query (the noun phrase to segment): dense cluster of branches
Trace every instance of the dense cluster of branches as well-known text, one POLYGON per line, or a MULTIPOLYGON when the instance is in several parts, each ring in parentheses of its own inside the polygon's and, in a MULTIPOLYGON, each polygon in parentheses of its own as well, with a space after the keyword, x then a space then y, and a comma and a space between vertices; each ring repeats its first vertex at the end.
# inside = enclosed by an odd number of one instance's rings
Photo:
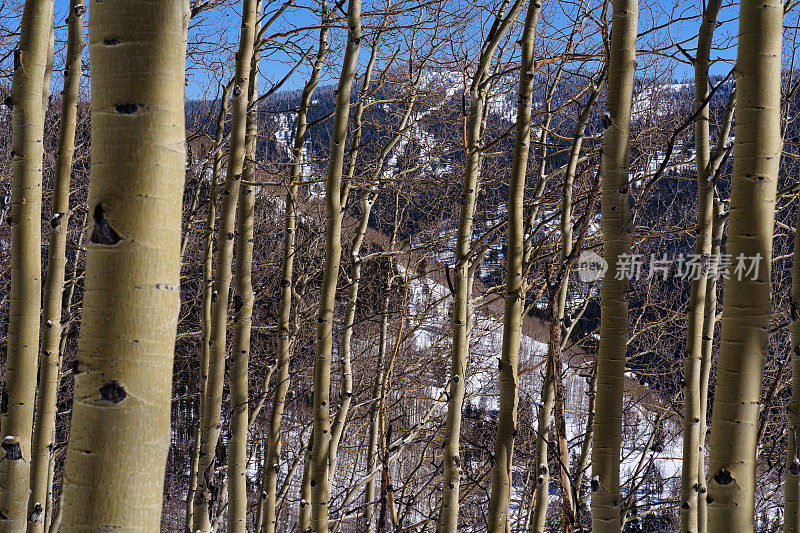
POLYGON ((800 210, 798 206, 798 23, 794 5, 773 0, 670 5, 629 0, 495 0, 265 1, 27 0, 0 4, 0 251, 0 340, 3 382, 0 412, 0 532, 126 530, 206 532, 473 531, 713 532, 800 531, 800 451, 796 435, 800 406, 800 210))

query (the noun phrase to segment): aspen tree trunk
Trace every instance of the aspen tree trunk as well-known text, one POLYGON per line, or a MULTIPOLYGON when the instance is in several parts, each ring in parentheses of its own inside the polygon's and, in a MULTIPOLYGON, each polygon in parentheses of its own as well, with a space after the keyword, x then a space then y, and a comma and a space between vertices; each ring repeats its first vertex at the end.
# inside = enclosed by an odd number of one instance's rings
MULTIPOLYGON (((700 489, 703 484, 700 480, 700 458, 703 448, 701 441, 701 371, 704 317, 707 276, 705 270, 692 281, 687 316, 687 331, 684 367, 684 412, 683 423, 684 429, 681 486, 681 532, 686 533, 697 533, 699 528, 698 516, 700 489)), ((708 67, 713 34, 721 4, 720 0, 711 0, 704 10, 694 65, 695 73, 695 137, 698 204, 696 226, 695 254, 704 258, 703 264, 707 264, 712 245, 714 185, 708 178, 711 149, 709 140, 710 108, 706 101, 709 93, 708 67)))
MULTIPOLYGON (((375 365, 375 375, 372 392, 373 401, 370 411, 370 422, 368 436, 367 463, 367 472, 371 472, 376 469, 379 457, 380 422, 379 418, 380 412, 380 402, 378 398, 382 392, 382 386, 384 379, 384 368, 386 359, 389 317, 390 294, 389 290, 393 277, 390 273, 385 286, 385 291, 381 310, 382 314, 378 350, 378 356, 375 365)), ((364 510, 363 515, 367 533, 372 533, 376 530, 374 517, 377 480, 376 477, 371 477, 365 486, 364 493, 364 510)))
MULTIPOLYGON (((213 156, 211 180, 209 188, 209 199, 204 238, 203 275, 203 302, 201 327, 202 333, 200 384, 199 412, 201 420, 203 415, 209 367, 210 353, 211 327, 213 288, 213 259, 214 231, 216 215, 217 189, 222 166, 222 150, 218 150, 213 156)), ((197 490, 199 461, 202 433, 200 425, 195 428, 193 452, 190 470, 190 483, 186 502, 185 533, 192 533, 194 520, 194 503, 197 490)), ((232 83, 225 86, 223 90, 216 125, 214 148, 218 148, 222 144, 228 107, 228 98, 233 87, 232 83)))
POLYGON ((42 313, 41 350, 39 357, 39 389, 36 400, 36 415, 32 447, 31 470, 31 493, 28 505, 28 531, 38 533, 44 531, 45 515, 42 511, 51 495, 51 467, 61 355, 61 320, 66 260, 66 244, 69 222, 69 190, 75 142, 78 97, 80 85, 82 51, 84 47, 83 32, 83 15, 86 9, 83 0, 71 0, 68 18, 68 40, 62 97, 58 152, 56 158, 52 212, 42 313))
POLYGON ((70 532, 106 529, 159 531, 160 525, 164 472, 170 440, 170 409, 173 356, 179 305, 180 232, 185 163, 183 3, 107 0, 93 5, 89 32, 92 64, 92 164, 89 205, 93 220, 87 251, 83 315, 78 349, 71 430, 64 477, 64 513, 61 531, 70 532))
POLYGON ((614 0, 608 74, 607 111, 611 123, 603 135, 601 216, 605 259, 610 267, 602 281, 600 341, 597 356, 597 386, 592 457, 592 520, 594 533, 619 533, 621 523, 619 473, 625 360, 628 335, 628 301, 625 293, 628 283, 628 279, 615 279, 618 257, 631 252, 631 214, 629 206, 628 157, 631 105, 634 76, 638 12, 638 0, 614 0))
POLYGON ((334 419, 331 430, 330 457, 330 469, 329 478, 334 479, 338 462, 338 448, 343 435, 352 394, 353 384, 351 364, 351 343, 357 308, 363 259, 361 255, 361 248, 367 231, 372 208, 377 195, 373 193, 368 193, 361 198, 361 219, 352 244, 351 253, 350 280, 339 348, 341 363, 341 397, 339 410, 334 419))
MULTIPOLYGON (((565 533, 571 533, 575 525, 578 502, 573 500, 573 483, 569 470, 570 461, 566 427, 565 399, 561 358, 563 350, 569 340, 570 331, 565 326, 564 320, 569 287, 569 263, 574 260, 572 220, 573 204, 573 195, 572 191, 586 126, 601 90, 606 74, 605 69, 594 86, 587 103, 582 110, 577 123, 569 158, 565 172, 563 185, 560 228, 561 234, 561 252, 562 270, 560 276, 555 282, 559 285, 555 294, 549 295, 556 307, 551 307, 550 342, 548 348, 548 355, 553 361, 552 370, 554 419, 556 428, 557 446, 559 458, 559 476, 561 483, 563 518, 563 529, 565 533)), ((585 217, 590 217, 594 206, 595 197, 591 196, 585 217)), ((582 240, 584 233, 578 238, 582 240)))
MULTIPOLYGON (((346 426, 353 386, 351 363, 351 343, 357 308, 362 267, 365 259, 360 252, 367 232, 372 209, 377 197, 378 182, 386 160, 399 141, 403 138, 416 102, 417 94, 413 93, 410 98, 397 130, 381 150, 372 172, 370 190, 361 198, 361 219, 351 246, 351 261, 347 302, 342 325, 342 331, 339 350, 342 368, 340 408, 334 419, 331 430, 330 459, 330 479, 334 477, 338 460, 338 448, 346 426)), ((356 151, 352 150, 348 168, 348 179, 352 179, 354 172, 356 151)), ((371 61, 377 56, 373 53, 371 61)))
POLYGON ((533 500, 532 516, 529 526, 530 533, 543 533, 545 524, 549 492, 549 470, 548 465, 549 461, 548 452, 550 432, 550 422, 554 405, 553 361, 551 356, 548 352, 540 402, 537 418, 537 430, 535 459, 536 463, 536 487, 533 500))
MULTIPOLYGON (((319 46, 317 56, 310 76, 304 87, 299 106, 287 195, 285 199, 284 250, 281 280, 281 296, 278 325, 278 353, 276 382, 269 428, 262 485, 262 533, 276 533, 276 499, 278 468, 281 452, 281 425, 290 378, 289 367, 292 340, 294 336, 291 330, 292 282, 295 252, 296 224, 296 201, 298 193, 298 183, 301 178, 302 154, 308 127, 307 116, 312 97, 316 89, 328 49, 328 31, 327 20, 323 20, 319 36, 319 46)), ((301 502, 301 507, 307 506, 307 502, 301 502)))
POLYGON ((309 438, 308 444, 305 453, 303 474, 301 480, 299 510, 298 517, 297 533, 307 533, 311 527, 311 448, 313 444, 313 434, 309 438))
MULTIPOLYGON (((708 281, 706 287, 702 350, 701 355, 700 384, 700 450, 698 464, 699 495, 698 504, 698 532, 703 533, 707 532, 707 503, 706 498, 707 488, 705 466, 705 453, 706 435, 708 430, 707 417, 708 393, 712 361, 712 354, 714 334, 716 323, 717 297, 717 277, 711 277, 708 281)), ((725 224, 722 218, 723 204, 715 199, 712 241, 712 257, 719 257, 725 224)), ((724 139, 728 137, 728 131, 724 131, 724 139)))
POLYGON ((515 144, 508 198, 508 244, 505 286, 505 302, 503 320, 503 335, 499 382, 500 397, 498 426, 495 445, 491 490, 488 513, 488 530, 492 533, 503 533, 509 520, 508 514, 511 482, 511 474, 514 439, 517 431, 518 373, 517 368, 526 285, 523 278, 524 238, 524 196, 531 132, 530 123, 534 78, 534 43, 541 10, 541 0, 531 0, 528 6, 521 43, 522 47, 520 69, 515 144))
MULTIPOLYGON (((698 507, 698 533, 705 533, 707 529, 707 480, 705 464, 705 448, 708 429, 708 393, 712 361, 712 352, 716 322, 717 296, 717 278, 713 277, 706 284, 706 301, 703 331, 700 378, 700 452, 698 464, 698 477, 700 485, 698 507)), ((727 145, 733 121, 736 99, 736 92, 735 87, 730 93, 724 117, 713 156, 710 162, 708 176, 715 178, 728 150, 727 145)), ((721 251, 721 244, 725 229, 725 222, 723 218, 723 204, 715 197, 714 204, 714 215, 712 245, 712 256, 718 258, 721 251)))
MULTIPOLYGON (((792 393, 790 403, 787 409, 787 423, 788 421, 786 468, 784 516, 784 533, 797 533, 800 529, 800 451, 798 447, 797 432, 799 428, 798 419, 800 412, 800 316, 798 312, 800 301, 800 233, 796 232, 793 255, 791 301, 790 306, 791 312, 792 382, 792 393)), ((797 228, 800 229, 800 211, 798 211, 797 228)))
POLYGON ((487 95, 486 80, 498 45, 516 19, 523 5, 522 0, 516 0, 506 13, 510 0, 504 0, 493 25, 496 29, 482 51, 469 91, 469 116, 467 125, 465 153, 465 180, 462 192, 455 255, 452 316, 453 340, 451 352, 450 385, 443 455, 443 482, 441 506, 437 526, 437 533, 456 533, 458 520, 460 475, 462 471, 460 464, 460 431, 465 388, 465 378, 469 346, 469 334, 471 303, 472 272, 470 258, 474 212, 479 188, 484 111, 487 95))
POLYGON ((44 117, 42 100, 48 60, 51 30, 53 25, 53 0, 29 0, 25 3, 20 29, 21 35, 18 49, 14 53, 14 75, 11 94, 12 114, 12 183, 10 276, 11 280, 5 380, 0 405, 0 426, 4 435, 3 446, 5 460, 0 461, 0 531, 23 531, 26 526, 31 453, 31 431, 33 423, 37 361, 39 345, 39 319, 41 296, 41 212, 44 117))
MULTIPOLYGON (((235 328, 229 377, 231 399, 230 438, 228 445, 228 457, 227 486, 228 490, 227 533, 246 533, 247 519, 247 451, 249 391, 248 375, 253 304, 252 273, 252 264, 254 233, 255 188, 248 184, 256 181, 255 162, 258 131, 258 106, 254 105, 258 95, 258 67, 261 53, 256 49, 252 54, 250 74, 248 84, 248 104, 253 106, 247 114, 246 127, 246 152, 242 176, 245 184, 240 185, 237 223, 234 310, 234 320, 235 328)), ((260 0, 256 11, 260 13, 260 0)))
MULTIPOLYGON (((588 379, 588 387, 587 394, 589 398, 586 426, 586 433, 583 438, 580 454, 578 458, 575 476, 575 485, 577 489, 577 500, 575 504, 576 509, 580 509, 585 496, 585 491, 583 481, 585 474, 588 469, 588 465, 593 437, 593 424, 595 415, 596 379, 596 370, 592 367, 592 372, 588 379)), ((583 531, 580 519, 576 520, 579 530, 583 531)))
POLYGON ((311 528, 316 533, 328 533, 328 507, 330 495, 329 470, 330 430, 330 376, 332 352, 333 317, 338 276, 341 257, 341 187, 343 164, 349 117, 350 97, 362 37, 361 28, 361 0, 349 0, 347 19, 349 28, 347 44, 338 86, 331 148, 326 183, 325 207, 326 219, 325 259, 318 317, 313 393, 313 424, 310 479, 311 491, 311 528))
POLYGON ((361 92, 363 93, 356 103, 352 115, 353 131, 348 163, 343 180, 342 189, 340 195, 340 202, 344 209, 346 206, 361 148, 361 141, 363 130, 363 112, 365 108, 367 96, 369 94, 373 70, 377 60, 377 55, 383 28, 387 21, 385 17, 377 31, 371 49, 370 56, 367 63, 363 79, 361 92))
POLYGON ((228 163, 217 235, 216 270, 212 295, 212 312, 208 378, 205 389, 201 426, 202 434, 198 473, 198 486, 195 494, 194 519, 194 531, 208 532, 211 528, 212 486, 216 466, 215 454, 221 427, 221 409, 226 353, 226 332, 228 320, 228 304, 231 281, 231 268, 236 220, 236 210, 245 157, 248 96, 250 74, 258 16, 258 0, 244 0, 239 48, 236 57, 236 69, 233 93, 228 163))
POLYGON ((737 75, 736 131, 727 250, 736 265, 737 257, 756 258, 759 267, 757 275, 734 275, 726 282, 710 449, 708 495, 708 530, 732 533, 754 530, 755 463, 762 371, 768 343, 770 310, 770 282, 776 185, 781 151, 780 113, 781 51, 783 4, 777 1, 757 2, 747 0, 740 3, 739 40, 736 71, 737 75))
MULTIPOLYGON (((371 209, 375 199, 375 193, 368 193, 361 201, 362 215, 351 248, 351 265, 347 301, 339 346, 339 354, 341 371, 340 398, 339 409, 332 423, 329 452, 329 481, 333 481, 338 463, 338 448, 346 425, 352 394, 353 385, 351 363, 351 341, 360 284, 361 268, 360 250, 367 230, 371 209)), ((376 62, 382 27, 375 36, 368 62, 366 66, 362 87, 362 94, 355 106, 353 116, 354 129, 348 163, 340 196, 341 214, 345 210, 361 147, 362 127, 362 117, 370 87, 373 69, 376 62)))
MULTIPOLYGON (((549 475, 548 466, 548 454, 550 422, 556 400, 555 378, 553 362, 557 354, 560 361, 561 342, 561 332, 559 328, 558 335, 551 338, 548 348, 547 360, 540 406, 537 418, 536 465, 535 469, 536 479, 536 487, 545 489, 535 491, 528 530, 532 533, 543 533, 545 524, 548 496, 549 475)), ((562 260, 566 260, 572 250, 572 226, 571 221, 572 199, 572 189, 578 166, 585 130, 604 84, 607 74, 605 68, 591 91, 589 99, 579 115, 565 172, 562 199, 561 237, 562 243, 562 260)), ((553 319, 562 327, 563 323, 568 285, 565 281, 557 295, 557 316, 553 319)), ((540 180, 544 181, 545 177, 541 175, 540 180)), ((530 248, 527 253, 532 253, 530 248)))

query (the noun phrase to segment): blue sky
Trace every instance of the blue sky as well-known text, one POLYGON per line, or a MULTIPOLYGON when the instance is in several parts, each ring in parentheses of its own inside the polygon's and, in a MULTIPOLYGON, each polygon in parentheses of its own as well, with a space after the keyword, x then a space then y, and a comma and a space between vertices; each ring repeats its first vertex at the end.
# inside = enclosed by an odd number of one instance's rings
MULTIPOLYGON (((215 95, 219 79, 230 77, 233 56, 238 38, 240 10, 240 2, 233 2, 219 11, 205 13, 190 32, 190 47, 210 52, 198 60, 187 62, 187 97, 196 98, 215 95)), ((315 50, 318 31, 312 30, 295 34, 296 29, 318 23, 315 16, 306 6, 310 0, 298 0, 299 7, 291 7, 267 33, 281 32, 282 36, 265 54, 261 63, 260 82, 262 89, 282 78, 297 60, 299 48, 315 50), (297 47, 289 53, 285 53, 288 33, 297 47)), ((695 45, 695 36, 699 23, 698 12, 701 6, 694 2, 658 0, 646 5, 642 1, 640 9, 640 48, 663 47, 666 40, 685 41, 683 47, 690 52, 695 45), (677 20, 666 29, 651 31, 670 20, 677 20)), ((727 74, 735 56, 734 39, 736 35, 738 4, 726 4, 719 19, 724 23, 717 30, 716 39, 725 49, 718 51, 716 55, 721 61, 712 66, 712 74, 727 74)), ((544 0, 543 21, 548 21, 539 28, 567 27, 573 13, 557 0, 544 0)), ((330 56, 331 69, 323 74, 322 84, 335 82, 341 51, 342 30, 335 30, 331 41, 333 45, 330 56)), ((668 66, 662 62, 659 67, 661 72, 671 72, 671 76, 679 80, 691 78, 693 70, 687 65, 672 61, 668 66)), ((69 5, 68 0, 55 0, 59 47, 63 45, 64 22, 69 5)), ((284 87, 290 89, 302 88, 308 69, 306 65, 295 73, 284 87)), ((282 2, 277 1, 268 5, 265 11, 268 17, 282 2)), ((55 92, 62 81, 57 73, 53 80, 55 92)), ((371 9, 372 2, 367 0, 364 5, 365 13, 371 9)), ((362 64, 369 52, 362 48, 362 64)), ((458 6, 462 0, 455 0, 454 5, 458 6)), ((87 17, 92 16, 90 6, 87 17)))

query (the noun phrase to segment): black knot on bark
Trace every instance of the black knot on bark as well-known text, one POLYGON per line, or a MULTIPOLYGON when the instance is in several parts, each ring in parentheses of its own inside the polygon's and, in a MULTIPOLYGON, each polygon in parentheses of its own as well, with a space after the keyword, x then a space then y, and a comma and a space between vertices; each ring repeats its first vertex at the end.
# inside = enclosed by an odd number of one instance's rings
POLYGON ((714 475, 713 478, 716 483, 723 486, 729 484, 734 481, 734 479, 731 474, 728 470, 723 468, 714 475))
POLYGON ((103 44, 109 46, 114 46, 120 43, 119 39, 113 38, 108 38, 103 41, 103 44))
POLYGON ((50 221, 50 225, 52 229, 54 229, 58 228, 61 223, 62 219, 63 219, 64 213, 57 213, 52 216, 52 217, 50 221))
POLYGON ((234 313, 239 313, 243 306, 244 306, 244 302, 243 298, 239 295, 235 295, 233 299, 234 313))
POLYGON ((84 15, 87 9, 85 5, 76 5, 74 9, 74 14, 76 17, 80 17, 84 15))
POLYGON ((94 224, 92 235, 90 239, 92 243, 106 245, 116 245, 121 239, 119 235, 111 226, 106 219, 104 209, 102 204, 97 204, 94 210, 93 216, 94 224))
POLYGON ((685 510, 689 510, 690 508, 690 506, 688 502, 684 501, 682 505, 681 504, 681 508, 685 510))
POLYGON ((795 457, 792 462, 789 468, 789 470, 791 474, 796 476, 800 474, 800 460, 796 457, 795 457))
POLYGON ((9 460, 22 460, 22 455, 19 440, 13 436, 6 436, 2 441, 2 447, 5 452, 5 458, 9 460))
POLYGON ((137 104, 125 103, 123 104, 116 104, 114 107, 115 111, 120 114, 133 114, 137 112, 139 107, 137 104))
POLYGON ((118 381, 110 381, 102 387, 99 392, 102 399, 112 403, 120 403, 128 396, 123 386, 118 381))
POLYGON ((32 510, 28 517, 28 521, 33 524, 37 524, 41 522, 43 515, 43 508, 41 502, 36 502, 34 505, 32 510))

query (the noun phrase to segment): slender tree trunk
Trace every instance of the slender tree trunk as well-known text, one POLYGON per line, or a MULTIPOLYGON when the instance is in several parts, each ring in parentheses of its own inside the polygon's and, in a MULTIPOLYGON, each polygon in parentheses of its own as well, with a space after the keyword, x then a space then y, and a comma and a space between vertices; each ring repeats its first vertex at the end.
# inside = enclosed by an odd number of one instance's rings
POLYGON ((758 263, 758 273, 733 274, 726 284, 710 449, 708 493, 708 529, 730 533, 754 531, 755 462, 762 372, 768 343, 770 311, 770 283, 776 186, 781 150, 780 116, 781 50, 783 4, 777 1, 759 2, 744 0, 740 5, 737 75, 736 134, 727 250, 736 265, 741 253, 747 266, 754 260, 758 263))
POLYGON ((18 532, 25 529, 30 485, 31 433, 33 422, 39 337, 41 290, 41 204, 44 113, 42 98, 48 61, 51 31, 53 24, 53 0, 29 0, 25 2, 21 23, 19 48, 14 51, 14 72, 11 95, 12 109, 12 183, 10 276, 11 280, 5 380, 0 405, 0 424, 4 437, 2 442, 6 460, 0 461, 0 532, 18 532))
POLYGON ((269 428, 262 486, 262 533, 276 533, 276 502, 277 480, 281 451, 281 425, 290 378, 289 367, 292 340, 294 336, 291 330, 292 282, 295 254, 296 222, 296 201, 298 193, 298 183, 301 178, 303 148, 306 141, 308 109, 317 86, 328 48, 328 30, 327 21, 323 20, 319 36, 319 46, 316 60, 302 94, 297 119, 297 125, 293 147, 288 190, 285 201, 284 250, 281 280, 281 296, 278 325, 278 353, 276 382, 269 428))
MULTIPOLYGON (((383 389, 382 385, 384 381, 384 368, 386 359, 389 319, 390 289, 393 276, 390 274, 387 280, 381 310, 381 323, 377 359, 375 366, 375 375, 371 397, 373 401, 370 411, 370 419, 368 435, 367 462, 366 472, 371 472, 376 469, 379 460, 380 418, 380 410, 381 404, 380 399, 383 389)), ((375 519, 374 521, 377 480, 375 476, 366 483, 364 491, 364 510, 363 514, 366 531, 370 533, 375 532, 375 519)))
POLYGON ((530 533, 543 533, 545 524, 548 499, 548 491, 550 477, 548 465, 549 461, 548 452, 550 433, 550 425, 554 404, 553 361, 552 356, 548 352, 542 387, 541 400, 537 417, 536 451, 535 455, 536 465, 536 487, 533 500, 532 514, 529 526, 530 533))
POLYGON ((351 399, 353 392, 353 385, 351 361, 351 344, 358 300, 363 259, 361 255, 361 249, 368 227, 372 207, 375 201, 376 194, 368 193, 361 198, 361 218, 351 249, 351 257, 350 276, 346 307, 342 327, 339 350, 339 354, 341 362, 341 397, 339 409, 334 419, 331 430, 330 459, 330 478, 335 477, 338 461, 338 448, 344 433, 351 399))
POLYGON ((208 532, 211 528, 212 492, 216 464, 215 453, 221 430, 221 405, 224 380, 228 315, 228 304, 231 282, 231 268, 236 220, 236 210, 245 156, 249 82, 258 15, 258 0, 244 0, 242 22, 234 85, 232 90, 233 94, 228 164, 217 236, 216 269, 212 295, 212 313, 208 379, 206 383, 201 424, 202 434, 198 474, 198 486, 195 494, 194 519, 194 531, 208 532))
POLYGON ((628 157, 632 92, 635 70, 635 58, 638 15, 638 0, 614 0, 608 74, 607 113, 610 123, 603 136, 602 175, 602 225, 604 253, 609 269, 602 281, 600 341, 597 356, 597 387, 592 458, 592 520, 594 533, 618 533, 620 529, 620 491, 619 476, 625 359, 628 334, 628 301, 625 293, 628 283, 627 278, 618 279, 615 272, 619 257, 631 253, 631 232, 632 216, 629 206, 628 157))
POLYGON ((566 296, 566 280, 564 280, 556 302, 552 309, 554 315, 551 319, 550 330, 550 345, 553 355, 554 419, 556 432, 558 459, 558 468, 562 497, 563 529, 564 533, 571 533, 574 527, 575 518, 572 494, 572 483, 569 472, 569 450, 566 432, 566 422, 564 388, 563 382, 560 343, 561 345, 561 329, 563 322, 563 310, 562 303, 566 296))
POLYGON ((443 455, 443 483, 441 505, 437 526, 437 533, 456 533, 458 519, 460 479, 462 471, 460 464, 460 433, 470 335, 472 273, 471 260, 473 220, 480 182, 482 155, 481 151, 484 114, 488 88, 485 83, 499 43, 517 17, 524 3, 518 0, 508 9, 509 0, 504 0, 495 19, 490 39, 481 54, 469 91, 469 116, 466 129, 465 161, 465 179, 461 197, 454 266, 452 318, 453 337, 451 356, 449 395, 443 455))
MULTIPOLYGON (((547 486, 549 485, 548 454, 550 423, 556 400, 555 378, 553 360, 560 359, 561 343, 561 329, 556 337, 551 338, 548 348, 546 369, 543 381, 541 404, 537 418, 536 462, 536 481, 537 487, 543 486, 545 490, 534 492, 529 528, 530 533, 543 533, 545 524, 548 496, 547 486)), ((569 157, 564 173, 562 200, 561 237, 562 243, 562 260, 566 260, 572 250, 572 225, 571 221, 572 203, 572 189, 578 166, 585 131, 606 78, 605 69, 594 85, 588 101, 581 111, 577 122, 569 157)), ((557 315, 552 319, 559 323, 559 329, 563 324, 568 284, 564 282, 557 294, 557 315)), ((540 185, 545 182, 543 162, 540 168, 540 185)), ((546 119, 543 133, 549 129, 549 119, 546 119)), ((526 253, 530 256, 533 247, 528 247, 526 253)), ((543 145, 541 158, 545 158, 545 149, 543 145)), ((534 218, 529 216, 529 226, 534 218)), ((566 473, 559 470, 560 477, 566 473)), ((555 84, 550 94, 555 91, 555 84)), ((549 99, 545 106, 550 106, 549 99)), ((528 255, 526 262, 531 259, 528 255)))
MULTIPOLYGON (((362 265, 361 249, 368 226, 372 207, 377 196, 377 192, 371 191, 361 198, 361 219, 351 246, 351 258, 350 275, 346 307, 342 327, 339 350, 341 372, 340 399, 339 409, 332 423, 329 456, 329 479, 334 479, 338 463, 338 449, 346 426, 352 395, 353 384, 351 362, 351 343, 359 294, 362 265)), ((362 95, 355 106, 353 116, 354 131, 344 183, 340 197, 343 211, 344 211, 360 153, 363 122, 363 113, 371 84, 372 74, 377 58, 381 34, 383 27, 383 23, 375 36, 365 71, 362 87, 362 95)), ((378 165, 381 166, 385 157, 386 150, 382 150, 378 165)), ((399 136, 395 135, 389 143, 393 146, 399 136)))
POLYGON ((514 440, 517 431, 518 375, 517 369, 526 286, 523 277, 524 239, 524 197, 531 132, 530 123, 534 78, 534 44, 541 8, 541 0, 531 0, 528 6, 521 43, 522 49, 519 83, 515 146, 508 199, 508 244, 505 286, 505 302, 503 320, 503 335, 499 382, 499 415, 492 471, 491 497, 489 501, 488 530, 493 533, 504 532, 509 519, 508 514, 511 483, 511 475, 514 440))
MULTIPOLYGON (((707 503, 706 498, 707 488, 705 466, 705 453, 706 435, 708 430, 707 417, 708 393, 712 362, 712 354, 717 308, 717 276, 712 276, 708 281, 706 287, 702 350, 701 355, 700 384, 700 451, 698 463, 699 496, 698 505, 698 533, 705 533, 707 529, 707 503)), ((715 199, 712 244, 712 257, 720 257, 722 239, 725 225, 722 219, 722 203, 715 199)), ((729 134, 725 130, 725 140, 729 134)))
MULTIPOLYGON (((342 373, 340 408, 335 417, 331 428, 330 469, 330 478, 333 479, 338 461, 338 448, 345 430, 352 394, 353 383, 351 365, 351 344, 358 303, 362 267, 365 259, 361 252, 362 246, 368 229, 371 212, 378 195, 377 191, 381 174, 385 161, 397 144, 403 137, 416 102, 416 93, 412 93, 397 130, 381 150, 372 173, 372 189, 361 197, 361 218, 352 243, 347 302, 343 320, 339 351, 342 373)), ((354 172, 356 150, 352 150, 348 168, 348 179, 352 179, 354 172)), ((366 259, 376 258, 367 255, 366 259)), ((377 56, 373 54, 371 60, 377 56)))
POLYGON ((297 533, 307 533, 311 527, 311 450, 313 443, 313 434, 309 438, 308 445, 304 454, 305 456, 303 474, 301 480, 297 533))
MULTIPOLYGON (((203 415, 209 369, 213 288, 213 260, 214 232, 216 215, 217 187, 222 167, 222 150, 218 150, 213 157, 207 216, 205 225, 203 265, 203 301, 201 329, 202 335, 200 379, 198 409, 201 420, 203 415)), ((194 443, 190 468, 190 483, 186 503, 185 533, 192 533, 194 521, 194 504, 198 483, 199 460, 202 435, 201 427, 198 423, 194 430, 194 443)), ((222 143, 228 107, 228 98, 234 85, 228 84, 223 89, 216 125, 214 148, 219 147, 222 143)))
POLYGON ((328 508, 330 496, 329 468, 330 430, 330 382, 333 336, 333 318, 337 285, 341 256, 341 186, 344 154, 347 134, 351 91, 362 37, 361 28, 361 0, 350 0, 347 15, 349 29, 348 40, 338 87, 332 139, 326 184, 325 207, 326 220, 325 259, 318 317, 315 364, 314 368, 313 425, 311 456, 311 523, 314 533, 328 533, 328 508))
MULTIPOLYGON (((702 451, 700 428, 701 424, 701 373, 704 314, 707 278, 705 270, 692 281, 689 304, 687 311, 687 331, 684 367, 684 429, 681 486, 681 532, 686 533, 697 533, 699 526, 698 519, 699 499, 701 483, 699 473, 700 456, 702 451)), ((708 67, 713 34, 721 4, 720 0, 712 0, 705 8, 699 34, 697 52, 694 64, 695 74, 695 136, 698 201, 696 228, 695 254, 706 259, 702 264, 707 264, 712 245, 714 184, 708 178, 711 149, 709 138, 710 110, 706 102, 709 92, 708 67)))
POLYGON ((39 359, 39 387, 32 447, 31 470, 31 493, 28 505, 28 532, 42 533, 45 523, 43 510, 51 494, 51 464, 53 452, 57 395, 59 386, 62 300, 66 261, 66 244, 69 222, 69 193, 77 117, 77 107, 81 73, 81 56, 84 45, 83 36, 83 15, 86 9, 83 0, 71 0, 69 14, 67 18, 68 30, 67 58, 64 72, 58 152, 56 157, 50 237, 48 251, 47 272, 44 285, 41 338, 42 344, 39 359))
POLYGON ((586 426, 586 432, 583 439, 575 473, 575 483, 577 494, 575 505, 576 513, 576 522, 579 531, 583 531, 582 521, 580 518, 580 513, 585 496, 583 480, 588 467, 589 459, 593 437, 593 426, 595 414, 595 404, 597 377, 595 368, 592 368, 592 372, 588 379, 588 387, 587 394, 589 398, 586 426))
MULTIPOLYGON (((254 104, 258 95, 258 72, 260 53, 256 48, 252 55, 248 89, 248 103, 253 106, 247 114, 246 129, 246 152, 242 176, 244 183, 240 186, 237 222, 234 308, 235 329, 230 367, 230 385, 231 399, 230 438, 228 444, 228 486, 227 533, 247 533, 247 440, 249 425, 249 392, 248 375, 253 304, 252 273, 252 264, 254 233, 255 188, 250 184, 256 180, 255 164, 258 130, 258 106, 254 104)), ((260 0, 256 11, 260 12, 260 0)))
POLYGON ((83 316, 78 349, 71 430, 64 477, 64 516, 61 530, 67 532, 106 529, 158 531, 160 525, 164 472, 170 440, 170 406, 174 347, 179 307, 180 236, 185 157, 183 3, 136 3, 108 0, 93 6, 90 28, 92 71, 92 164, 89 205, 93 221, 87 252, 83 316))
MULTIPOLYGON (((799 427, 798 420, 800 413, 800 316, 797 311, 800 307, 800 232, 796 232, 794 247, 792 273, 791 316, 792 378, 792 393, 790 403, 787 409, 787 423, 788 421, 786 468, 784 518, 784 533, 797 533, 800 529, 800 450, 798 444, 797 432, 799 427)), ((800 211, 798 211, 797 228, 800 229, 800 211)))
MULTIPOLYGON (((712 352, 716 322, 717 296, 717 276, 708 281, 706 287, 706 301, 703 331, 703 341, 701 359, 700 382, 700 454, 698 464, 699 493, 698 510, 698 533, 705 533, 707 529, 707 486, 705 462, 705 448, 708 429, 708 393, 712 362, 712 352)), ((728 150, 727 145, 734 116, 736 97, 735 87, 730 94, 722 124, 713 156, 710 162, 708 176, 714 180, 728 150)), ((721 244, 725 228, 725 222, 723 218, 723 204, 715 197, 712 248, 712 257, 720 258, 721 244)))

